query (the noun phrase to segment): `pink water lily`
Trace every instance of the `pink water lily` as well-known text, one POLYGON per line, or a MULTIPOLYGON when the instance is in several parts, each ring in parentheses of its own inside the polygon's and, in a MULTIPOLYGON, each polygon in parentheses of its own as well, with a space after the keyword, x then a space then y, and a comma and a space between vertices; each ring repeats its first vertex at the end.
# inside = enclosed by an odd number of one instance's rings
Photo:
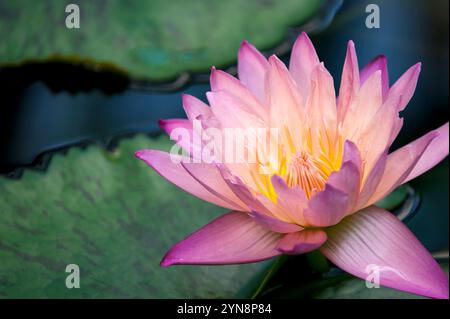
MULTIPOLYGON (((449 149, 449 128, 447 123, 405 146, 389 153, 390 146, 400 131, 404 120, 398 115, 406 106, 414 93, 421 67, 420 62, 408 69, 393 85, 389 85, 386 58, 380 55, 360 71, 354 45, 350 40, 347 50, 338 97, 335 93, 333 79, 319 59, 309 37, 303 32, 294 44, 288 69, 275 55, 267 59, 249 43, 243 42, 238 55, 238 79, 226 73, 213 68, 211 74, 211 91, 207 95, 210 106, 192 96, 183 95, 183 106, 189 118, 161 121, 162 128, 170 134, 175 128, 184 128, 194 135, 193 121, 200 121, 203 127, 215 127, 221 130, 230 127, 246 128, 250 126, 278 128, 281 133, 275 151, 255 163, 175 162, 169 153, 156 150, 140 150, 135 154, 165 178, 182 189, 204 200, 231 210, 200 229, 172 247, 161 261, 162 267, 177 264, 229 264, 255 262, 283 254, 301 254, 318 249, 338 267, 365 280, 370 266, 393 270, 380 273, 380 285, 435 298, 449 298, 448 278, 430 254, 403 223, 389 212, 374 205, 397 187, 424 173, 447 156, 449 149), (278 156, 278 161, 270 161, 275 152, 278 156)), ((191 156, 197 146, 190 139, 177 141, 191 156)))

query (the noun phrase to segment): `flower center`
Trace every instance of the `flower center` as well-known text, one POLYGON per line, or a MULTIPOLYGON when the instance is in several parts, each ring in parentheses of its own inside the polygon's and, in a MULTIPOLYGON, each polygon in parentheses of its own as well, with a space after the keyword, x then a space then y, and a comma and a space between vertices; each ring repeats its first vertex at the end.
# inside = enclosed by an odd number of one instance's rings
POLYGON ((294 154, 294 155, 287 164, 286 171, 284 178, 288 186, 292 187, 299 186, 305 193, 308 198, 310 198, 316 193, 322 190, 325 185, 329 175, 324 166, 319 161, 315 160, 305 151, 301 151, 294 154))

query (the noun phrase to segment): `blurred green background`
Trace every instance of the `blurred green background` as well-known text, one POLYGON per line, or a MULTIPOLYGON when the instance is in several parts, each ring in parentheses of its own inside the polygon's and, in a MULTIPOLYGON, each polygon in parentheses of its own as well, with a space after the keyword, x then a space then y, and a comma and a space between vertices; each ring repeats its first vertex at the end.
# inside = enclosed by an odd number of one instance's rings
MULTIPOLYGON (((134 1, 133 5, 120 1, 79 1, 82 28, 67 30, 64 25, 66 1, 0 1, 0 88, 3 100, 0 110, 0 282, 0 298, 129 298, 261 297, 284 298, 412 298, 416 297, 389 289, 365 289, 364 282, 330 268, 318 255, 298 256, 245 265, 210 267, 181 266, 165 269, 159 268, 159 261, 170 246, 224 211, 178 190, 134 157, 134 150, 145 148, 169 149, 171 142, 161 135, 156 123, 159 118, 183 117, 180 93, 186 92, 204 99, 208 69, 213 64, 224 67, 233 72, 237 49, 243 39, 250 40, 266 53, 278 53, 287 62, 291 43, 302 29, 309 32, 321 58, 333 75, 338 87, 348 39, 354 39, 361 66, 380 53, 388 56, 391 83, 415 62, 422 61, 422 73, 414 98, 404 112, 405 124, 394 149, 448 121, 448 1, 391 0, 377 1, 270 1, 134 1), (77 263, 81 270, 81 289, 66 289, 66 264, 77 263), (381 29, 367 29, 365 6, 370 3, 378 4, 381 11, 381 29)), ((448 175, 448 158, 434 169, 410 184, 421 197, 421 206, 407 224, 430 251, 448 256, 448 175)), ((448 257, 441 260, 443 267, 447 267, 448 257)))

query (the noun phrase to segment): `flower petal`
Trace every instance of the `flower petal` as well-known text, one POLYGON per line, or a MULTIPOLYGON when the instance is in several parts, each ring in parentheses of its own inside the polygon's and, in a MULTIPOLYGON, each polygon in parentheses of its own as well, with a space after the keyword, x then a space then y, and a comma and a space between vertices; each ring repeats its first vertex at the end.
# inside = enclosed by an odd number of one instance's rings
POLYGON ((324 255, 340 268, 360 278, 365 279, 378 273, 381 285, 421 295, 437 298, 448 298, 449 294, 448 280, 446 275, 433 258, 412 233, 400 220, 390 213, 378 207, 372 206, 346 218, 339 224, 326 230, 329 240, 319 249, 324 255))
POLYGON ((190 175, 203 186, 211 193, 220 198, 226 202, 231 206, 241 211, 245 211, 247 207, 234 193, 228 186, 224 180, 219 170, 215 164, 201 163, 182 163, 181 164, 190 175))
POLYGON ((165 120, 159 120, 158 124, 170 137, 174 141, 189 154, 193 153, 192 152, 192 145, 191 141, 193 132, 193 128, 192 124, 189 120, 183 119, 169 119, 165 120), (183 134, 178 134, 176 130, 180 130, 179 132, 183 134), (188 134, 189 136, 185 135, 188 134))
POLYGON ((276 56, 272 55, 269 59, 270 67, 266 77, 266 89, 268 105, 270 109, 269 111, 270 127, 279 129, 284 134, 287 127, 289 136, 285 138, 291 138, 295 146, 299 147, 301 142, 301 127, 297 123, 305 123, 304 106, 298 92, 296 85, 292 79, 290 74, 283 62, 279 60, 276 56))
POLYGON ((399 98, 396 106, 398 111, 402 111, 406 106, 409 102, 413 95, 417 84, 418 79, 421 69, 421 63, 417 63, 408 69, 392 86, 389 91, 387 100, 392 98, 396 99, 399 98))
MULTIPOLYGON (((431 131, 422 137, 388 155, 386 166, 384 170, 382 178, 375 191, 366 205, 367 206, 381 199, 407 180, 406 178, 410 175, 412 171, 426 150, 439 135, 438 131, 431 131)), ((437 158, 443 159, 441 149, 437 147, 437 158)), ((434 159, 429 165, 437 163, 434 159)), ((448 142, 448 136, 447 138, 447 144, 448 142)))
POLYGON ((317 227, 326 227, 337 224, 345 215, 348 207, 349 195, 342 191, 328 184, 327 183, 324 190, 318 193, 311 198, 308 204, 308 208, 304 212, 304 218, 307 225, 317 227))
POLYGON ((338 106, 339 118, 341 122, 343 120, 350 106, 354 101, 357 95, 360 86, 360 82, 358 62, 354 44, 353 41, 349 41, 347 47, 347 51, 342 74, 341 78, 341 82, 339 92, 338 106))
POLYGON ((211 114, 211 110, 209 106, 205 103, 197 98, 191 95, 187 94, 182 94, 182 104, 185 111, 189 120, 193 120, 198 118, 199 115, 207 116, 211 114))
POLYGON ((387 59, 384 55, 380 55, 368 63, 360 72, 360 79, 361 85, 375 72, 379 70, 381 71, 382 91, 383 101, 385 100, 388 94, 389 90, 389 79, 387 65, 387 59))
POLYGON ((355 211, 356 211, 368 205, 365 205, 376 190, 382 178, 385 169, 388 156, 387 151, 380 155, 374 166, 370 172, 365 180, 363 180, 363 186, 360 192, 357 203, 355 211))
POLYGON ((175 185, 187 192, 208 202, 230 209, 236 209, 235 205, 231 205, 220 198, 211 193, 188 173, 181 164, 181 161, 189 161, 189 158, 184 158, 178 155, 166 153, 166 152, 155 150, 140 150, 135 153, 137 158, 141 159, 154 169, 160 175, 175 185), (176 163, 172 160, 175 159, 176 163))
POLYGON ((281 253, 276 250, 276 246, 282 235, 274 232, 269 231, 260 225, 245 213, 234 211, 220 217, 203 227, 172 247, 166 254, 161 262, 161 266, 168 266, 176 264, 231 264, 255 262, 270 258, 281 253))
POLYGON ((293 221, 301 225, 305 225, 306 224, 303 216, 303 212, 306 208, 308 204, 308 200, 302 189, 298 187, 289 187, 286 183, 283 178, 278 175, 274 175, 271 177, 271 181, 277 196, 277 206, 281 208, 286 216, 287 216, 293 221))
POLYGON ((248 213, 250 217, 254 218, 255 221, 263 226, 269 230, 279 233, 291 233, 301 231, 299 230, 304 229, 298 225, 290 223, 285 222, 276 218, 269 216, 265 214, 254 211, 248 213))
POLYGON ((262 102, 265 100, 265 92, 264 88, 265 78, 265 73, 267 72, 269 65, 266 59, 254 46, 250 44, 246 41, 243 41, 238 53, 238 75, 241 82, 262 102))
MULTIPOLYGON (((430 169, 436 165, 446 157, 449 153, 449 124, 448 122, 435 130, 438 135, 430 144, 422 155, 413 169, 403 182, 403 184, 414 178, 422 174, 430 169)), ((417 140, 411 143, 419 143, 419 141, 417 140)))
POLYGON ((292 76, 296 83, 302 97, 305 101, 309 93, 311 78, 311 74, 313 70, 320 62, 315 49, 311 41, 305 32, 302 32, 295 42, 292 50, 289 67, 289 70, 292 76))
POLYGON ((338 171, 333 172, 330 176, 323 190, 313 196, 308 203, 308 207, 304 212, 304 218, 307 225, 319 227, 325 227, 334 225, 351 212, 357 201, 360 187, 361 173, 361 166, 362 164, 358 148, 351 141, 346 141, 344 145, 343 163, 338 171))
POLYGON ((345 141, 344 148, 343 163, 338 171, 332 173, 326 183, 347 194, 348 198, 347 206, 344 213, 345 214, 352 212, 352 209, 356 204, 359 194, 361 177, 362 163, 359 151, 355 144, 349 141, 345 141))
POLYGON ((242 107, 243 103, 242 100, 225 91, 206 92, 207 97, 214 115, 219 121, 222 128, 250 128, 263 127, 264 125, 260 118, 259 119, 255 113, 250 112, 244 107, 242 107))
POLYGON ((322 230, 317 229, 317 230, 306 229, 301 231, 285 235, 280 241, 277 248, 280 252, 287 254, 301 254, 309 252, 317 249, 324 244, 327 238, 326 233, 322 230))
POLYGON ((222 91, 227 93, 232 96, 240 102, 230 105, 230 111, 233 111, 233 108, 241 108, 245 111, 259 117, 264 120, 268 117, 264 108, 246 86, 243 85, 239 80, 227 73, 221 70, 217 70, 213 67, 211 70, 210 83, 212 92, 222 91))
MULTIPOLYGON (((323 136, 327 136, 333 140, 337 134, 337 119, 336 98, 332 76, 324 66, 322 62, 312 71, 311 78, 311 93, 307 99, 306 108, 309 118, 309 126, 312 138, 315 141, 319 141, 323 136)), ((320 147, 319 143, 313 143, 313 152, 320 152, 320 147)))

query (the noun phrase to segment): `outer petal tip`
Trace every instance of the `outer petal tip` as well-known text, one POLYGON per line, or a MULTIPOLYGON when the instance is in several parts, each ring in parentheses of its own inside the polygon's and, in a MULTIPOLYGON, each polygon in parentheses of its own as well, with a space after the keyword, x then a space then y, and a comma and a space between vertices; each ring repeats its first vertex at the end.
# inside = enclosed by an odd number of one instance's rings
POLYGON ((167 121, 162 119, 160 119, 158 120, 158 124, 163 130, 164 128, 167 123, 167 121))
POLYGON ((150 165, 149 157, 152 155, 153 151, 154 150, 147 150, 143 149, 145 150, 139 150, 135 152, 135 157, 139 159, 144 161, 150 165))
POLYGON ((166 256, 161 260, 160 265, 162 267, 167 267, 173 265, 173 264, 172 260, 168 258, 166 256))
POLYGON ((136 158, 141 159, 142 159, 142 157, 143 151, 141 150, 139 150, 134 153, 136 158))
POLYGON ((248 45, 250 43, 246 40, 243 40, 241 43, 241 48, 248 45))
POLYGON ((170 266, 179 264, 183 264, 183 259, 173 256, 173 250, 178 246, 176 245, 175 245, 165 254, 160 263, 160 266, 165 268, 170 266))

